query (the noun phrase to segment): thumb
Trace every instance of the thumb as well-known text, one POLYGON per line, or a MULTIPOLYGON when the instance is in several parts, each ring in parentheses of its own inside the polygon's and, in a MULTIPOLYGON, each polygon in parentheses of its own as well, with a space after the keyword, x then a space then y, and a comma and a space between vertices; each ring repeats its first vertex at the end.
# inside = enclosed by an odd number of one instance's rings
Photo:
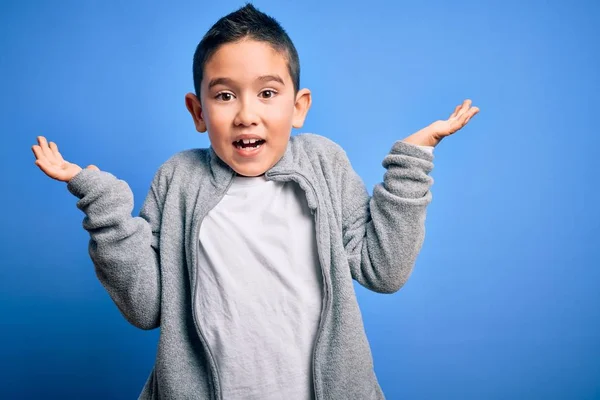
POLYGON ((98 171, 100 170, 97 166, 93 165, 90 165, 86 167, 86 169, 95 170, 93 171, 98 171))

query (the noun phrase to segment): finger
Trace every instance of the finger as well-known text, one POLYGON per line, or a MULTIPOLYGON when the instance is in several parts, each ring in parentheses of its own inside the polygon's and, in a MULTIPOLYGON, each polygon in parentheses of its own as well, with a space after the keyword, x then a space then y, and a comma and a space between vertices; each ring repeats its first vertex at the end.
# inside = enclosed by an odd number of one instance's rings
POLYGON ((469 116, 469 113, 467 112, 465 112, 461 114, 458 119, 461 128, 462 127, 465 125, 466 121, 469 116))
POLYGON ((465 126, 469 121, 469 120, 479 112, 479 108, 475 107, 473 107, 470 111, 468 116, 465 121, 464 124, 465 126))
POLYGON ((36 160, 41 160, 39 159, 47 160, 47 158, 39 145, 34 145, 33 147, 32 145, 32 150, 36 158, 36 160))
POLYGON ((40 146, 42 152, 48 160, 52 160, 53 158, 52 152, 49 147, 46 138, 43 136, 39 136, 38 138, 39 148, 40 146))
POLYGON ((462 105, 457 114, 457 117, 461 117, 470 107, 472 103, 473 102, 469 99, 466 99, 462 104, 462 105))
POLYGON ((449 118, 451 119, 452 118, 456 117, 458 113, 462 106, 462 104, 458 104, 460 105, 457 105, 452 113, 449 118))
POLYGON ((35 165, 39 167, 39 168, 43 170, 47 168, 48 164, 46 160, 44 159, 36 159, 35 161, 35 165))
POLYGON ((50 142, 49 145, 49 147, 52 153, 55 158, 56 162, 61 163, 65 162, 64 161, 64 160, 58 149, 58 147, 54 142, 50 142))
POLYGON ((463 124, 462 117, 460 116, 456 118, 455 118, 451 124, 450 127, 450 134, 453 134, 462 128, 463 124))
POLYGON ((462 128, 468 121, 470 119, 478 112, 478 108, 474 107, 465 112, 458 118, 460 122, 462 128))
POLYGON ((97 166, 93 165, 90 165, 86 167, 86 169, 95 170, 93 171, 98 171, 100 170, 97 166))

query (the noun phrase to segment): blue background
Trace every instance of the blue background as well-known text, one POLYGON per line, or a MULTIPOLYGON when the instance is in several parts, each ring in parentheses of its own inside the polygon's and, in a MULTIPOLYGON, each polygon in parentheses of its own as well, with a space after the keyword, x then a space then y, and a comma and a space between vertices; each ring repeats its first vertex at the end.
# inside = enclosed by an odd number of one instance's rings
MULTIPOLYGON (((393 142, 448 114, 466 97, 482 109, 466 128, 436 148, 433 195, 427 221, 427 238, 411 279, 397 295, 379 295, 356 287, 380 380, 388 399, 600 399, 600 214, 598 117, 600 80, 600 3, 553 1, 392 1, 346 2, 265 0, 254 3, 284 24, 301 55, 302 85, 313 90, 314 102, 304 130, 323 134, 342 144, 369 189, 382 178, 381 161, 393 142)), ((153 364, 158 331, 144 332, 127 324, 98 282, 87 253, 88 236, 81 226, 83 216, 63 184, 51 180, 35 167, 30 147, 40 133, 57 142, 66 158, 83 165, 93 163, 129 182, 136 197, 136 214, 158 166, 178 150, 209 145, 207 137, 196 132, 184 106, 184 94, 192 89, 191 65, 193 52, 202 35, 218 18, 242 5, 240 1, 157 2, 153 1, 2 1, 0 5, 0 165, 2 173, 0 248, 0 396, 4 399, 64 398, 81 399, 136 399, 153 364)))

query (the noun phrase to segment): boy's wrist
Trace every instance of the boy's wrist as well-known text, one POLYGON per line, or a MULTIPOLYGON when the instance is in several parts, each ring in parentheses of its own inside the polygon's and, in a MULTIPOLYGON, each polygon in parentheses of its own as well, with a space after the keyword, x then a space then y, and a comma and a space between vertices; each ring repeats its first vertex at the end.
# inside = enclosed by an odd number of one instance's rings
POLYGON ((441 138, 438 138, 432 130, 431 130, 429 126, 409 136, 403 140, 403 142, 419 146, 426 146, 435 147, 440 142, 441 138))

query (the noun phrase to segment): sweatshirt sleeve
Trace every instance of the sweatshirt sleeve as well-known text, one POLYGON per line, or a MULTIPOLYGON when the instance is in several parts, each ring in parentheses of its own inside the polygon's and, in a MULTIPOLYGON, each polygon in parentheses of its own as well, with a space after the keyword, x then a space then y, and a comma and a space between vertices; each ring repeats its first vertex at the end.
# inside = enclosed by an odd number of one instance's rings
POLYGON ((160 323, 160 293, 159 242, 161 211, 162 207, 158 193, 158 174, 155 178, 138 217, 132 217, 133 204, 133 195, 128 184, 106 172, 86 170, 84 169, 68 183, 68 190, 79 199, 77 206, 85 215, 82 226, 90 233, 89 253, 94 264, 97 276, 123 315, 131 324, 142 329, 150 330, 158 327, 160 323))
POLYGON ((431 201, 430 188, 433 182, 429 174, 433 168, 433 155, 432 150, 398 141, 383 161, 385 171, 383 181, 375 186, 372 197, 368 195, 362 180, 351 167, 347 158, 342 181, 343 208, 342 212, 344 245, 350 265, 352 277, 363 286, 371 290, 382 293, 392 293, 397 291, 404 285, 411 273, 415 262, 424 240, 426 208, 431 201))

